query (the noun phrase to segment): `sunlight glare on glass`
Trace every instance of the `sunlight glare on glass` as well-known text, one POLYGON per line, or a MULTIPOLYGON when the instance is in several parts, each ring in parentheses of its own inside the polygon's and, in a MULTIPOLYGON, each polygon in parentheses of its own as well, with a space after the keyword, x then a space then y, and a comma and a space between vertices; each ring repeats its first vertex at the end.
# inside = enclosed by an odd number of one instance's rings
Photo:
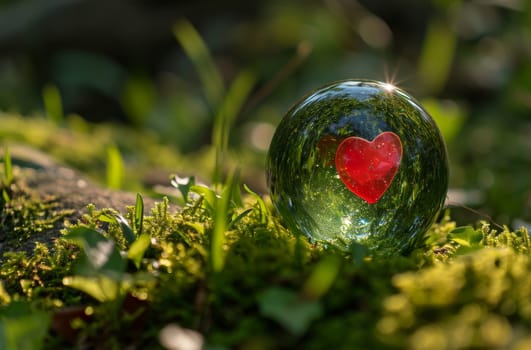
POLYGON ((384 89, 388 92, 392 92, 396 89, 395 85, 394 85, 391 83, 386 82, 386 83, 383 84, 384 89))

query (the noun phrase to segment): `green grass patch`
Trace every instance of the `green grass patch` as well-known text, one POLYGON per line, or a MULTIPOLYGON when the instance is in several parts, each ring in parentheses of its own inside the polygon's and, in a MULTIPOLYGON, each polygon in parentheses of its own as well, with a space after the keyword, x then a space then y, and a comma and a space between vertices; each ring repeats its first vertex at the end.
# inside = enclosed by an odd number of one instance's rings
MULTIPOLYGON (((158 349, 167 342, 167 331, 180 332, 207 349, 255 349, 258 343, 264 349, 321 349, 327 347, 341 349, 412 349, 524 348, 530 341, 531 318, 530 241, 528 231, 493 231, 486 223, 458 228, 447 214, 427 232, 424 244, 408 256, 382 257, 356 246, 349 253, 313 244, 285 229, 268 201, 249 190, 240 191, 238 178, 234 177, 218 195, 213 189, 194 185, 184 188, 186 201, 181 210, 172 211, 166 198, 146 213, 140 196, 123 217, 111 208, 89 208, 87 214, 63 230, 64 234, 50 245, 36 244, 31 254, 19 251, 5 253, 0 271, 3 288, 1 292, 0 328, 4 334, 40 334, 32 339, 32 348, 52 349, 60 347, 117 348, 129 346, 146 349, 158 349)), ((4 203, 1 213, 4 226, 14 231, 3 230, 2 234, 28 241, 39 234, 39 219, 27 214, 23 220, 16 219, 18 213, 4 203)), ((24 191, 13 193, 12 201, 18 201, 19 212, 30 212, 37 203, 25 200, 24 191)), ((0 338, 5 349, 19 349, 10 337, 0 338)))

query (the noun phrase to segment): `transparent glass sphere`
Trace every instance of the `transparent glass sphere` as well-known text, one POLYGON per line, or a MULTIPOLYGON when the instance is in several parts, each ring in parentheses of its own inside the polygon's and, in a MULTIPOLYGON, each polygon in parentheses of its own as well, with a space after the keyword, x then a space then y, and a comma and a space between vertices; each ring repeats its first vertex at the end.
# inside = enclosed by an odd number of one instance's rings
POLYGON ((444 204, 448 186, 448 166, 446 148, 437 126, 425 110, 405 92, 389 84, 374 81, 348 80, 326 86, 305 97, 291 108, 278 126, 271 143, 267 160, 267 177, 272 201, 288 227, 295 232, 301 233, 313 240, 347 249, 353 241, 364 244, 373 249, 383 249, 396 253, 407 253, 418 244, 444 204))

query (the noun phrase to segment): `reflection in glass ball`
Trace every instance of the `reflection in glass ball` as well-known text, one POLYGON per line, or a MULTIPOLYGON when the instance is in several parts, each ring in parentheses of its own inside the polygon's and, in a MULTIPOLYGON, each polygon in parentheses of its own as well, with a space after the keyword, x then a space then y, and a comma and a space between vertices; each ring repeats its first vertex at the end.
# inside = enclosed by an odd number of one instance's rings
POLYGON ((273 203, 290 229, 307 236, 313 241, 317 241, 347 249, 352 242, 365 244, 372 249, 379 249, 397 253, 407 253, 418 244, 442 207, 448 187, 448 165, 445 145, 435 123, 411 96, 389 84, 372 81, 350 81, 331 84, 309 95, 293 106, 278 126, 271 143, 267 161, 267 176, 273 203))

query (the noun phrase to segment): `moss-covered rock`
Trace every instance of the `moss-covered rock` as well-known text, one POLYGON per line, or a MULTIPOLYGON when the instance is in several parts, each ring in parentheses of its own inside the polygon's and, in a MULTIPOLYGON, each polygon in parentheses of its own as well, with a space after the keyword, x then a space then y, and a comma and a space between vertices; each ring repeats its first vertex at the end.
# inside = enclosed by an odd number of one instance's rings
MULTIPOLYGON (((0 211, 3 238, 11 248, 2 256, 0 300, 0 327, 6 336, 4 347, 14 349, 23 340, 30 341, 32 348, 56 349, 69 347, 158 349, 164 344, 169 348, 167 334, 183 337, 208 349, 320 349, 324 348, 345 349, 456 349, 501 348, 524 349, 529 346, 531 325, 530 239, 526 230, 494 232, 487 224, 457 228, 447 215, 426 233, 423 245, 408 256, 379 256, 356 244, 347 253, 313 244, 285 229, 268 201, 251 192, 230 191, 216 192, 210 188, 193 186, 182 209, 171 208, 167 199, 154 204, 152 209, 143 211, 132 195, 125 195, 115 208, 129 204, 122 217, 91 191, 85 196, 80 191, 78 204, 84 203, 82 212, 63 198, 59 189, 38 197, 39 187, 16 170, 15 182, 1 187, 6 193, 0 211), (36 243, 44 232, 54 232, 54 239, 45 243, 36 243), (222 268, 212 263, 215 254, 223 260, 222 268), (221 213, 219 204, 226 195, 228 205, 221 213), (225 228, 219 238, 219 220, 223 221, 225 228), (84 206, 98 199, 97 205, 84 206)), ((104 191, 111 196, 120 194, 104 191)))

